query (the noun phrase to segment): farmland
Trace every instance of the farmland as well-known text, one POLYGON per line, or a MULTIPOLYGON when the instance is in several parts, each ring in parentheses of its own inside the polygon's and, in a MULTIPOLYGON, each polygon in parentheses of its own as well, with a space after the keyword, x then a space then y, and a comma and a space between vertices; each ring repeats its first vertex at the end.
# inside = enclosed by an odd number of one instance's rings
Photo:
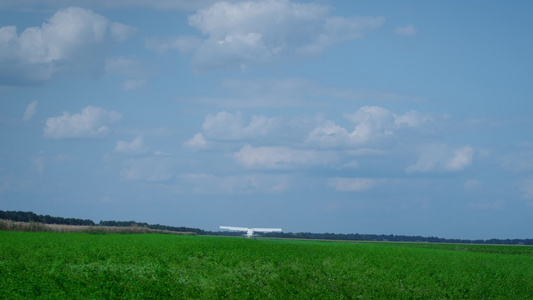
POLYGON ((272 239, 245 240, 241 238, 153 234, 104 234, 0 231, 0 298, 235 298, 272 299, 293 298, 312 299, 374 299, 379 298, 430 299, 531 299, 533 292, 533 247, 435 244, 327 242, 272 239))

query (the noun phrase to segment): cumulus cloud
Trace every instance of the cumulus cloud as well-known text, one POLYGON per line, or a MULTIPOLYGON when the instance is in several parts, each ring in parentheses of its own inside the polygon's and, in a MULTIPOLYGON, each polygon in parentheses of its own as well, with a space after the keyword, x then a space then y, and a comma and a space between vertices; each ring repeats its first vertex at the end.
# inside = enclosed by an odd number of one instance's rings
POLYGON ((472 159, 474 151, 472 147, 468 146, 465 146, 465 147, 457 149, 454 150, 453 155, 447 162, 445 165, 445 169, 449 171, 455 171, 462 170, 467 166, 468 166, 472 163, 472 159))
POLYGON ((184 142, 183 147, 189 150, 193 151, 197 151, 205 149, 208 147, 208 144, 204 137, 202 133, 197 133, 194 137, 184 142))
POLYGON ((432 118, 416 111, 409 111, 403 114, 396 114, 384 108, 376 106, 363 106, 354 113, 344 115, 355 125, 350 130, 343 127, 330 120, 325 120, 320 117, 307 118, 303 117, 288 118, 279 116, 269 117, 262 115, 253 115, 249 120, 245 119, 240 111, 233 113, 224 111, 206 116, 202 125, 202 130, 183 144, 185 148, 195 151, 206 149, 208 144, 215 145, 221 142, 243 142, 248 143, 252 141, 264 144, 273 143, 297 143, 302 147, 310 148, 333 149, 337 148, 357 149, 381 147, 386 143, 390 143, 391 139, 397 132, 401 133, 398 139, 410 133, 407 131, 420 131, 427 130, 429 124, 433 122, 432 118))
POLYGON ((376 106, 363 106, 354 115, 348 115, 348 119, 357 124, 354 130, 350 135, 353 141, 357 143, 364 143, 371 139, 386 135, 391 135, 395 133, 391 129, 394 123, 394 115, 389 110, 376 106))
POLYGON ((444 144, 434 144, 424 148, 419 157, 418 161, 414 164, 407 167, 406 172, 410 173, 419 172, 442 171, 460 171, 471 165, 473 159, 474 149, 469 145, 459 148, 454 149, 444 144))
POLYGON ((307 143, 320 147, 326 148, 345 147, 358 147, 373 141, 383 140, 394 135, 396 130, 404 128, 413 128, 418 127, 432 119, 415 111, 411 111, 402 115, 398 115, 384 108, 376 106, 362 106, 356 113, 345 116, 356 125, 354 131, 350 131, 338 125, 334 121, 327 120, 311 131, 307 139, 307 143))
POLYGON ((223 111, 213 115, 207 115, 202 126, 202 129, 206 138, 214 140, 238 140, 259 138, 264 137, 273 132, 279 124, 279 118, 270 118, 260 115, 253 115, 249 123, 246 126, 241 112, 237 112, 234 114, 223 111))
POLYGON ((434 120, 432 118, 417 111, 409 111, 402 115, 398 115, 394 114, 394 124, 398 127, 402 128, 403 127, 418 127, 426 123, 426 122, 430 122, 434 120))
POLYGON ((170 49, 177 49, 183 52, 192 52, 192 64, 196 69, 205 70, 223 68, 245 69, 250 66, 270 63, 283 57, 300 56, 312 56, 322 53, 326 48, 338 43, 363 37, 366 32, 380 27, 386 20, 382 17, 354 17, 348 18, 330 15, 331 7, 323 5, 310 3, 297 3, 286 0, 263 0, 233 3, 225 2, 218 2, 209 7, 198 11, 189 17, 189 25, 198 29, 205 37, 201 41, 187 37, 180 37, 169 40, 151 40, 147 42, 147 47, 159 51, 170 49))
POLYGON ((245 145, 238 152, 234 153, 234 157, 239 163, 248 168, 261 169, 291 169, 301 167, 308 167, 320 165, 326 165, 337 161, 336 155, 332 153, 312 150, 299 150, 281 146, 277 147, 253 147, 250 145, 245 145))
POLYGON ((311 144, 315 144, 321 147, 327 148, 332 147, 336 147, 349 144, 351 143, 351 136, 349 132, 344 128, 338 125, 333 121, 328 120, 319 126, 314 129, 309 135, 307 142, 311 144))
POLYGON ((407 25, 402 27, 398 27, 394 29, 394 33, 399 36, 413 36, 417 34, 417 31, 412 23, 407 25))
POLYGON ((223 111, 215 114, 207 114, 201 127, 201 132, 196 133, 193 137, 183 143, 183 147, 189 150, 197 151, 209 148, 215 148, 225 143, 255 143, 266 144, 274 142, 301 140, 312 126, 316 126, 315 118, 296 117, 287 119, 281 116, 269 117, 262 115, 253 115, 248 118, 244 118, 242 113, 238 111, 234 113, 223 111))
POLYGON ((85 8, 70 7, 65 9, 58 10, 51 18, 40 27, 31 27, 26 29, 19 35, 15 26, 0 27, 0 85, 29 85, 42 83, 52 78, 54 74, 69 72, 82 73, 97 77, 104 69, 104 56, 115 45, 131 37, 136 32, 134 28, 120 23, 112 22, 103 16, 85 8))
POLYGON ((29 103, 24 113, 23 117, 23 121, 28 121, 32 119, 35 114, 36 114, 37 110, 38 101, 31 101, 33 102, 29 103))
POLYGON ((336 191, 359 192, 369 190, 373 188, 382 181, 378 179, 366 178, 334 178, 330 180, 331 185, 335 188, 336 191))
POLYGON ((62 116, 48 118, 46 121, 46 125, 43 131, 46 138, 57 139, 80 138, 93 138, 102 137, 106 135, 110 132, 109 125, 118 121, 122 118, 121 114, 114 111, 108 111, 100 107, 88 106, 82 109, 81 113, 70 114, 69 112, 63 112, 62 116))
POLYGON ((130 142, 121 140, 117 142, 116 146, 114 150, 115 152, 125 154, 139 154, 146 153, 148 150, 150 148, 143 144, 143 137, 141 136, 137 136, 134 140, 130 142))

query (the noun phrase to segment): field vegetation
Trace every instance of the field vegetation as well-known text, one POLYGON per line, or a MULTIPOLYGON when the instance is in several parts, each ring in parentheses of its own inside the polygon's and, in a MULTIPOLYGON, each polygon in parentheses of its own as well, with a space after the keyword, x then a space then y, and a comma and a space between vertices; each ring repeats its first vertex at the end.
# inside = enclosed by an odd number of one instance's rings
POLYGON ((531 299, 533 294, 533 247, 402 243, 336 242, 269 239, 247 239, 228 237, 150 234, 132 235, 40 232, 0 231, 0 298, 97 298, 102 299, 125 298, 129 299, 172 298, 291 299, 531 299))
MULTIPOLYGON (((297 239, 327 240, 381 241, 402 242, 417 242, 467 244, 529 245, 533 246, 533 239, 494 239, 482 240, 480 239, 472 240, 452 238, 442 238, 431 236, 413 236, 385 234, 335 233, 288 232, 263 233, 263 237, 297 239)), ((6 211, 0 210, 0 219, 9 220, 19 222, 26 222, 34 224, 33 229, 36 223, 63 225, 76 225, 106 227, 135 227, 162 230, 161 233, 169 231, 176 232, 182 232, 186 234, 194 233, 198 235, 204 235, 241 236, 242 232, 222 231, 209 231, 197 228, 156 224, 149 224, 144 222, 128 221, 115 221, 111 220, 105 221, 102 220, 98 223, 88 219, 70 218, 57 217, 48 215, 41 215, 26 211, 6 211)), ((92 231, 98 229, 90 227, 92 231)), ((106 229, 106 231, 115 231, 110 229, 106 229)))
POLYGON ((180 232, 147 228, 148 227, 130 226, 126 227, 108 226, 78 225, 52 224, 48 224, 32 222, 19 222, 8 220, 4 220, 0 219, 0 230, 11 231, 29 231, 36 232, 40 231, 51 232, 89 233, 94 234, 103 234, 112 233, 127 234, 150 233, 173 234, 179 234, 192 235, 197 233, 187 232, 180 232))

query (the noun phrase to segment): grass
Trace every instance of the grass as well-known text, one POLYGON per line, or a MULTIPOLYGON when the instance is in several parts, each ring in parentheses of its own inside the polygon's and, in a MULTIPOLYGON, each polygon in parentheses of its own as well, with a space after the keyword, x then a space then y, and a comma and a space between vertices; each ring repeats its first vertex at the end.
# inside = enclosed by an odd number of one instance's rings
POLYGON ((284 299, 533 299, 533 247, 488 246, 462 245, 326 242, 266 239, 250 240, 239 238, 151 234, 145 235, 96 235, 80 233, 29 232, 0 231, 0 298, 60 298, 135 299, 174 298, 284 299))
POLYGON ((189 232, 180 232, 164 230, 152 229, 144 227, 139 227, 135 226, 129 227, 101 226, 64 225, 54 224, 49 224, 30 222, 19 222, 0 219, 0 230, 11 231, 29 231, 33 232, 44 231, 46 232, 77 233, 106 234, 111 233, 129 234, 150 233, 173 234, 194 235, 197 233, 189 232))

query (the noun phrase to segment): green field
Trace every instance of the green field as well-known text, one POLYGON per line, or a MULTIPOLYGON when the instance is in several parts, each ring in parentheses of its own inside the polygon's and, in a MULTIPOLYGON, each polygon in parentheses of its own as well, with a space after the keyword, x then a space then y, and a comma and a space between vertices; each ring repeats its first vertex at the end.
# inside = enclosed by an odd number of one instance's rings
POLYGON ((482 299, 533 299, 533 247, 469 245, 331 242, 264 239, 253 240, 227 237, 187 236, 153 234, 103 234, 0 231, 0 299, 25 298, 137 298, 142 299, 159 298, 308 299, 482 299))

